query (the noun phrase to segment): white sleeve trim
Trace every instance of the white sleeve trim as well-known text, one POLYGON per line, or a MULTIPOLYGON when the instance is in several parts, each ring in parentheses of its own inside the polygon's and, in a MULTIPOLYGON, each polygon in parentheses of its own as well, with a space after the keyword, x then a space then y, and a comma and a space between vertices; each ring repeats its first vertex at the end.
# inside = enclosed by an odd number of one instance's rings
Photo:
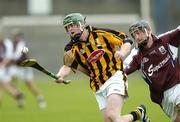
POLYGON ((19 41, 21 42, 18 42, 16 49, 14 52, 13 60, 14 59, 16 60, 20 58, 22 54, 21 53, 22 50, 25 45, 25 42, 23 41, 19 41))
POLYGON ((180 30, 180 26, 176 27, 180 30))
POLYGON ((124 68, 126 68, 132 61, 134 56, 137 54, 138 50, 139 49, 133 48, 130 53, 126 58, 123 63, 124 68))

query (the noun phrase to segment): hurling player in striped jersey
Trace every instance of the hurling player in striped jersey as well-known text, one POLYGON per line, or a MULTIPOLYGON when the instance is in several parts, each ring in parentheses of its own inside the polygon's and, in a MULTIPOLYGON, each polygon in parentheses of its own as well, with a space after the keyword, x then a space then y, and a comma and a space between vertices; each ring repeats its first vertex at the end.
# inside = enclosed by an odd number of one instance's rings
POLYGON ((73 70, 77 70, 79 65, 86 70, 81 71, 90 77, 90 86, 95 96, 100 109, 104 118, 104 122, 129 122, 139 120, 143 122, 148 122, 150 121, 146 114, 145 106, 141 105, 129 114, 127 115, 121 115, 121 113, 125 98, 127 98, 127 83, 126 78, 123 72, 122 62, 122 58, 127 54, 131 47, 132 41, 123 32, 119 32, 112 30, 96 28, 85 24, 85 18, 82 14, 78 13, 73 13, 66 16, 63 21, 63 25, 66 31, 71 39, 71 43, 67 46, 70 46, 68 51, 65 53, 64 60, 64 65, 62 66, 57 74, 60 78, 55 82, 61 83, 68 74, 73 70), (119 50, 116 49, 116 46, 122 47, 119 50))

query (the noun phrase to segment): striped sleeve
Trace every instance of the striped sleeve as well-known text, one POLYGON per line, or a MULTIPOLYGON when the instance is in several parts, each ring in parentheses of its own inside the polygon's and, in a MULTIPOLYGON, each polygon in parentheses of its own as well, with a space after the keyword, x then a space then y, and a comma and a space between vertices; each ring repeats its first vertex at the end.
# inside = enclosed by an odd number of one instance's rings
POLYGON ((117 45, 121 46, 123 43, 123 39, 120 38, 120 37, 110 33, 107 33, 103 35, 106 39, 107 37, 107 41, 108 40, 110 44, 117 45))
POLYGON ((123 43, 130 43, 132 46, 133 42, 128 35, 127 36, 124 32, 116 31, 111 29, 103 28, 96 28, 94 29, 98 32, 106 32, 114 35, 115 36, 116 36, 122 40, 123 40, 123 43))
POLYGON ((76 59, 75 61, 75 58, 72 52, 72 50, 68 50, 70 51, 65 52, 63 62, 64 60, 64 65, 69 66, 67 67, 71 67, 74 72, 77 71, 79 71, 85 74, 85 75, 89 75, 89 71, 80 65, 77 61, 76 59))
POLYGON ((78 63, 75 59, 71 50, 70 50, 66 52, 65 53, 63 58, 64 64, 65 65, 74 69, 77 69, 78 63))

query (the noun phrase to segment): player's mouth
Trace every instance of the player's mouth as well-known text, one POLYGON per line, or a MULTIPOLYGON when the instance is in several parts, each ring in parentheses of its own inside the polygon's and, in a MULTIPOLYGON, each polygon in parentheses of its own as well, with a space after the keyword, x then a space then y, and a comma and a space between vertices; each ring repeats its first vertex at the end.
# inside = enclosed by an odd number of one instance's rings
POLYGON ((70 32, 73 37, 75 34, 75 32, 70 32))

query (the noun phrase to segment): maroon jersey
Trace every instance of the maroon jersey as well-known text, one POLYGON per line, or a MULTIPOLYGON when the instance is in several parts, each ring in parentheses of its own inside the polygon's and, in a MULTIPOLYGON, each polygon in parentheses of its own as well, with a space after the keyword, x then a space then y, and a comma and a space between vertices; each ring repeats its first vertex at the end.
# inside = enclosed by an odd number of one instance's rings
POLYGON ((127 75, 135 71, 140 69, 143 75, 145 80, 148 84, 150 89, 151 98, 153 102, 160 104, 162 100, 164 91, 170 88, 176 84, 180 83, 180 66, 178 62, 179 61, 174 62, 172 56, 172 54, 169 48, 168 44, 170 44, 176 47, 180 46, 180 29, 176 28, 178 29, 173 30, 162 35, 158 37, 154 35, 152 35, 153 39, 153 44, 151 48, 147 49, 143 49, 138 51, 137 55, 134 56, 132 61, 129 65, 125 70, 125 71, 127 75))

